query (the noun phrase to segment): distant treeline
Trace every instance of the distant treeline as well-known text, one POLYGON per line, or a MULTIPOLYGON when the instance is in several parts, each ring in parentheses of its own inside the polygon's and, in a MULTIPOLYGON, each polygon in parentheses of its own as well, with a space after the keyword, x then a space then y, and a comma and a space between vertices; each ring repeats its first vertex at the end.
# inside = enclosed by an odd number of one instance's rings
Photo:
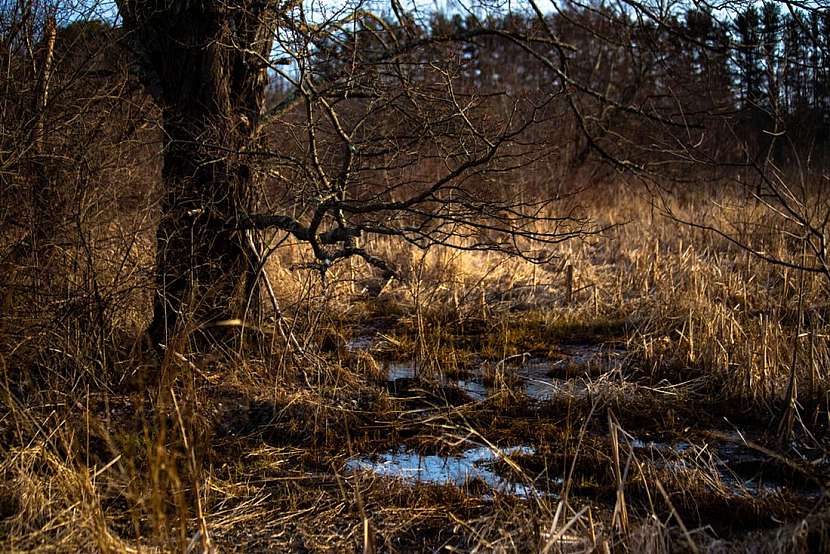
MULTIPOLYGON (((792 163, 794 154, 809 149, 814 163, 826 163, 824 152, 830 140, 830 8, 798 9, 781 2, 735 5, 718 13, 688 4, 660 16, 638 1, 628 10, 598 2, 564 4, 542 24, 534 12, 481 17, 434 13, 428 24, 403 25, 397 20, 357 31, 355 41, 332 41, 330 45, 339 55, 322 48, 326 62, 319 66, 335 73, 352 58, 349 48, 370 49, 390 33, 427 38, 445 37, 459 52, 458 86, 473 91, 524 94, 561 87, 582 117, 582 121, 564 109, 550 129, 563 141, 576 144, 569 157, 571 164, 581 162, 601 148, 614 157, 645 163, 683 157, 671 146, 689 129, 706 130, 695 143, 695 160, 730 164, 762 157, 792 163), (578 127, 583 126, 588 140, 579 137, 578 127), (662 123, 673 121, 677 128, 662 123)), ((433 45, 420 52, 422 64, 437 58, 433 45)))

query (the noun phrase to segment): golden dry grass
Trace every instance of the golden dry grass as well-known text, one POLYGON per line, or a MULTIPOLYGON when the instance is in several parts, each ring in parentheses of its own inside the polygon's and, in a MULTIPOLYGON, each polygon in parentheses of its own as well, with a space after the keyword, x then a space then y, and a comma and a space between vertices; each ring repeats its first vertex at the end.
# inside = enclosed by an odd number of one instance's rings
MULTIPOLYGON (((289 243, 277 249, 267 268, 285 317, 283 333, 291 333, 302 350, 285 342, 271 320, 256 344, 196 353, 183 341, 158 361, 133 339, 147 321, 150 253, 146 241, 99 241, 90 265, 56 275, 60 292, 44 307, 11 286, 3 292, 0 437, 0 550, 12 552, 312 551, 639 552, 705 551, 806 552, 828 547, 827 470, 826 466, 830 362, 827 281, 761 262, 720 238, 669 220, 631 189, 613 188, 584 199, 586 215, 611 228, 600 235, 560 245, 558 262, 541 267, 495 254, 432 249, 423 252, 391 239, 374 239, 366 246, 398 267, 401 278, 385 284, 357 260, 333 268, 325 285, 312 273, 290 269, 308 254, 289 243), (497 472, 555 494, 524 499, 491 493, 483 482, 462 486, 416 485, 344 468, 347 459, 404 446, 424 452, 455 452, 467 445, 531 445, 533 456, 500 456, 497 472), (525 354, 553 359, 574 342, 624 347, 619 367, 562 370, 587 390, 536 403, 522 395, 509 371, 525 354), (764 458, 751 472, 776 475, 780 490, 735 492, 712 449, 713 434, 737 431, 746 437, 740 448, 764 458), (470 402, 440 379, 486 364, 498 392, 482 402, 470 402), (790 442, 779 443, 776 425, 783 406, 795 348, 800 409, 790 442), (422 369, 419 381, 398 392, 385 389, 385 362, 414 359, 422 369), (635 447, 634 436, 691 444, 687 452, 658 452, 635 447), (370 351, 349 349, 347 341, 371 333, 382 346, 370 351), (799 483, 809 483, 810 496, 798 493, 799 483), (130 255, 127 270, 112 261, 130 255)), ((709 204, 702 200, 673 207, 688 219, 702 217, 709 204)), ((26 271, 6 272, 19 282, 26 271)), ((794 247, 781 239, 774 248, 794 247)), ((760 216, 747 206, 747 218, 760 216)))

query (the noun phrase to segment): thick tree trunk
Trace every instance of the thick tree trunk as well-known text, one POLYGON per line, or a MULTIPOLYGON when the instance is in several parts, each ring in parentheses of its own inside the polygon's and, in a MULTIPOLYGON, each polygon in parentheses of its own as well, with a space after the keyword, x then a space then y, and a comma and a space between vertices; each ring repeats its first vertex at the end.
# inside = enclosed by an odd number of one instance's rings
POLYGON ((156 345, 166 343, 169 335, 185 315, 191 325, 202 326, 214 324, 220 320, 245 319, 254 315, 258 306, 258 297, 254 283, 257 260, 243 231, 229 229, 231 223, 243 214, 251 212, 254 203, 252 178, 249 167, 231 152, 239 146, 227 140, 233 131, 222 131, 222 119, 211 117, 199 126, 189 118, 181 118, 181 113, 167 113, 165 119, 165 131, 169 138, 164 154, 163 179, 166 191, 157 232, 156 291, 153 319, 149 331, 156 345), (205 137, 212 136, 217 142, 216 146, 203 144, 205 137))
POLYGON ((245 319, 259 302, 254 281, 257 260, 244 231, 232 229, 233 223, 253 209, 255 200, 253 177, 243 151, 254 140, 267 80, 265 61, 270 53, 272 16, 268 12, 267 3, 244 0, 233 2, 157 2, 137 0, 119 3, 139 64, 138 71, 162 108, 165 139, 163 179, 166 190, 157 237, 156 297, 150 335, 155 344, 165 344, 177 326, 191 325, 206 328, 222 320, 245 319))

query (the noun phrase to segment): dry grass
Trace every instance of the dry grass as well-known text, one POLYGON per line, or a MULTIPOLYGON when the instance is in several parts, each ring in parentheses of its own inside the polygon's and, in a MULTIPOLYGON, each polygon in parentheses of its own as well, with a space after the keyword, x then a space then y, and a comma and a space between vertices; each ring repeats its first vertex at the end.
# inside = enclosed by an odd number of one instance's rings
MULTIPOLYGON (((291 243, 278 248, 267 268, 290 331, 304 351, 286 344, 276 330, 243 347, 194 352, 183 342, 158 361, 133 341, 149 309, 147 270, 153 255, 141 241, 119 251, 102 238, 88 266, 54 275, 56 297, 41 306, 13 285, 3 291, 0 429, 0 550, 9 552, 242 551, 431 551, 524 552, 818 551, 829 547, 826 462, 830 370, 828 282, 759 262, 724 240, 665 219, 635 193, 617 189, 585 200, 587 214, 612 227, 602 235, 562 245, 558 263, 542 267, 488 253, 417 250, 385 238, 367 245, 400 269, 401 278, 384 284, 359 262, 334 267, 325 286, 309 272, 290 270, 306 253, 291 243), (493 471, 551 494, 522 499, 489 491, 487 483, 471 482, 462 487, 410 483, 344 469, 349 457, 388 451, 402 444, 422 452, 459 452, 468 444, 533 447, 534 455, 501 456, 493 471), (528 355, 552 359, 563 356, 563 345, 588 343, 626 348, 619 367, 565 367, 560 374, 584 384, 585 394, 568 393, 538 403, 524 396, 514 373, 528 355), (776 431, 795 349, 800 410, 792 441, 779 443, 776 431), (482 365, 498 392, 486 400, 473 403, 444 378, 462 376, 482 365), (738 430, 745 438, 742 449, 759 454, 758 467, 718 458, 712 436, 738 430), (384 363, 415 359, 420 375, 401 390, 386 390, 384 363), (743 478, 773 475, 780 488, 766 491, 739 490, 743 478), (690 444, 684 452, 643 450, 633 438, 690 444), (348 342, 365 335, 376 337, 374 349, 353 349, 348 342), (721 463, 735 464, 735 489, 721 463), (124 268, 111 260, 131 256, 124 268)), ((674 207, 689 219, 703 216, 703 202, 674 207)), ((30 272, 4 268, 9 283, 26 283, 30 272)), ((775 248, 794 248, 782 239, 775 248)))

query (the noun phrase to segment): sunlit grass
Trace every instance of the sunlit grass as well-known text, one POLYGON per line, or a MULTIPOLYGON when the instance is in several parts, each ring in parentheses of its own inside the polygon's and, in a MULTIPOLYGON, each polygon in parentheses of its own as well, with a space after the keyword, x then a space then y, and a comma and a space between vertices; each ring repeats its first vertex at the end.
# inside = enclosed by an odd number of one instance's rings
MULTIPOLYGON (((826 281, 758 261, 728 242, 653 214, 647 201, 620 188, 585 200, 586 214, 613 227, 600 236, 561 245, 557 262, 542 267, 488 253, 453 252, 439 247, 423 252, 390 239, 375 239, 366 246, 398 267, 400 277, 387 283, 357 260, 334 267, 323 285, 314 274, 289 269, 307 255, 299 245, 282 246, 267 265, 284 317, 282 334, 271 319, 256 340, 198 353, 183 339, 158 358, 135 340, 149 310, 149 272, 131 272, 135 287, 106 306, 107 332, 96 328, 97 312, 49 319, 44 306, 40 320, 24 327, 13 315, 39 311, 8 294, 2 324, 2 461, 0 465, 0 548, 4 551, 192 551, 216 545, 221 551, 360 551, 373 543, 379 551, 432 551, 448 546, 461 551, 606 551, 663 552, 720 545, 806 551, 827 535, 826 464, 809 462, 826 457, 830 352, 826 281), (532 446, 535 454, 504 456, 495 470, 547 493, 528 500, 488 493, 481 482, 464 487, 417 485, 344 470, 347 459, 398 448, 456 453, 467 445, 532 446), (527 358, 566 359, 566 345, 605 345, 622 351, 619 367, 562 368, 559 375, 582 383, 585 394, 563 394, 539 403, 524 396, 514 370, 527 358), (740 491, 718 461, 710 431, 746 433, 742 448, 764 458, 748 475, 774 476, 779 492, 740 491), (792 442, 780 444, 776 431, 795 349, 800 414, 792 442), (387 389, 385 363, 412 359, 422 372, 398 392, 387 389), (471 403, 451 383, 480 367, 493 395, 471 403), (632 446, 638 438, 691 444, 690 451, 657 455, 632 446), (372 347, 351 348, 350 340, 371 336, 372 347), (807 497, 796 491, 801 481, 812 487, 807 497)), ((152 252, 131 250, 137 267, 151 268, 152 252)), ((85 286, 83 276, 66 271, 64 287, 85 286)), ((691 218, 706 206, 704 200, 682 207, 691 218)), ((124 253, 96 252, 106 273, 107 257, 124 253)))

